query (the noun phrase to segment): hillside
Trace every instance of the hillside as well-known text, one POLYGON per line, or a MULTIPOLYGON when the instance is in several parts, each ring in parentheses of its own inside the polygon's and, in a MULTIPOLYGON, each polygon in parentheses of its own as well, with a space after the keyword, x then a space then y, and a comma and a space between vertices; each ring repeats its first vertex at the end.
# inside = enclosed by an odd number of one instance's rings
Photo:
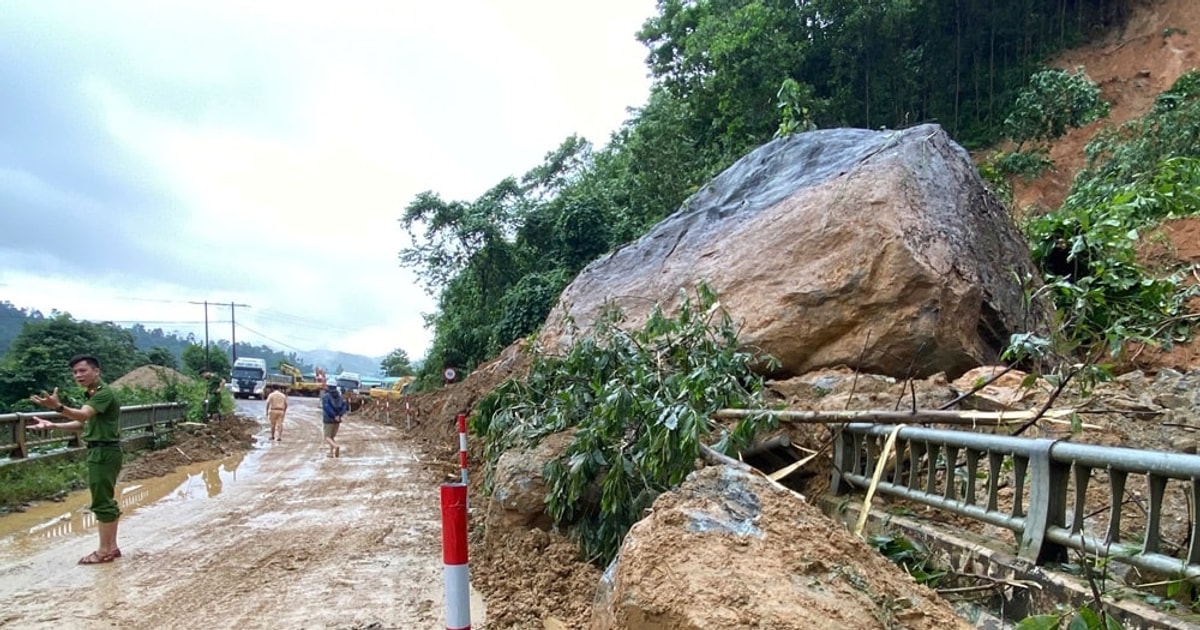
MULTIPOLYGON (((1133 15, 1126 25, 1093 43, 1065 53, 1050 61, 1052 67, 1064 69, 1084 68, 1087 75, 1101 87, 1103 98, 1111 104, 1111 116, 1080 128, 1072 129, 1049 148, 1055 168, 1032 180, 1014 182, 1013 209, 1017 217, 1053 210, 1062 204, 1076 175, 1086 164, 1085 147, 1100 130, 1138 119, 1149 112, 1159 94, 1171 87, 1182 74, 1200 66, 1200 4, 1192 0, 1146 0, 1133 15)), ((1150 265, 1179 262, 1200 263, 1200 216, 1167 221, 1158 231, 1143 235, 1142 258, 1150 265)), ((1165 350, 1157 348, 1134 348, 1131 366, 1151 370, 1163 367, 1186 370, 1200 365, 1200 343, 1190 341, 1165 350)))
MULTIPOLYGON (((1083 147, 1100 129, 1138 118, 1148 111, 1155 97, 1173 84, 1182 73, 1198 65, 1195 42, 1200 35, 1200 4, 1193 0, 1145 1, 1123 28, 1090 45, 1059 56, 1049 64, 1063 69, 1083 66, 1090 77, 1101 85, 1104 97, 1113 105, 1111 117, 1070 133, 1051 148, 1051 155, 1058 169, 1017 187, 1013 211, 1018 215, 1058 208, 1069 189, 1074 176, 1084 165, 1083 147)), ((479 530, 481 552, 472 561, 473 580, 487 597, 489 618, 500 627, 587 627, 600 570, 574 559, 575 546, 555 533, 503 528, 492 513, 479 530)), ((491 362, 483 365, 461 383, 415 397, 415 436, 438 461, 446 464, 446 479, 453 479, 457 443, 449 420, 457 413, 470 413, 482 397, 510 376, 521 377, 528 369, 528 357, 515 344, 491 362)), ((1089 422, 1106 425, 1085 437, 1090 442, 1159 449, 1179 448, 1184 444, 1194 444, 1194 438, 1136 418, 1127 421, 1115 413, 1113 418, 1089 417, 1089 422)), ((862 404, 863 393, 834 396, 801 377, 792 382, 772 383, 772 387, 791 408, 849 408, 851 402, 862 404)), ((1165 254, 1181 260, 1200 261, 1200 220, 1189 219, 1166 229, 1171 242, 1165 254)), ((1184 368, 1200 366, 1200 355, 1185 345, 1168 354, 1140 353, 1141 366, 1151 369, 1167 365, 1184 368)), ((1134 374, 1113 385, 1114 399, 1131 398, 1129 391, 1145 384, 1134 374)), ((792 433, 792 443, 818 450, 822 444, 815 430, 792 433)), ((893 383, 869 402, 891 404, 903 398, 903 387, 893 383)), ((945 396, 945 384, 930 380, 927 390, 945 396)), ((480 495, 477 504, 492 507, 492 498, 480 495)), ((817 492, 828 471, 823 469, 813 490, 817 492)), ((697 602, 696 607, 715 606, 726 602, 697 602)), ((691 557, 705 557, 703 552, 693 552, 691 557)))
POLYGON ((1142 116, 1150 110, 1156 96, 1167 89, 1186 71, 1200 65, 1197 42, 1200 35, 1200 4, 1192 0, 1147 0, 1124 27, 1107 35, 1096 42, 1061 55, 1048 63, 1052 67, 1070 70, 1080 67, 1101 87, 1103 96, 1112 106, 1110 117, 1071 131, 1051 146, 1050 156, 1057 168, 1032 181, 1015 183, 1014 204, 1019 214, 1057 208, 1065 197, 1075 176, 1085 164, 1084 148, 1100 129, 1112 125, 1119 125, 1142 116))

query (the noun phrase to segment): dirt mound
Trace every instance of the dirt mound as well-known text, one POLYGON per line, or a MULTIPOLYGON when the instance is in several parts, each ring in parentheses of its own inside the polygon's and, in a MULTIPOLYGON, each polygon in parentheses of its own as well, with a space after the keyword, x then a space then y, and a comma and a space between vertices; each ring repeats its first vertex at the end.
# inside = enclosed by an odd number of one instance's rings
POLYGON ((170 382, 191 382, 191 378, 171 368, 157 365, 146 365, 137 368, 112 382, 112 387, 138 387, 150 389, 159 388, 170 382))
POLYGON ((499 525, 490 508, 489 515, 482 527, 476 526, 472 534, 471 576, 473 585, 486 595, 488 627, 493 629, 558 628, 584 628, 591 617, 592 602, 602 573, 598 568, 579 559, 578 545, 561 535, 536 529, 509 529, 499 525))
POLYGON ((451 384, 432 392, 414 394, 401 401, 392 401, 386 404, 377 400, 370 400, 357 412, 358 416, 372 421, 402 424, 406 422, 405 402, 409 403, 412 425, 411 438, 425 453, 453 466, 454 476, 458 475, 458 443, 456 417, 459 413, 470 414, 479 400, 509 378, 522 377, 528 372, 530 361, 526 342, 520 341, 507 348, 495 359, 480 366, 460 382, 451 384))
POLYGON ((166 475, 174 471, 177 467, 193 463, 219 459, 231 454, 252 448, 255 442, 253 434, 258 428, 258 423, 249 417, 226 416, 207 424, 185 423, 176 426, 172 438, 173 443, 159 450, 152 451, 126 464, 122 470, 121 481, 131 481, 166 475))
POLYGON ((630 529, 614 567, 605 573, 592 628, 763 628, 801 630, 812 628, 905 628, 909 629, 970 628, 952 612, 950 605, 845 529, 835 525, 815 507, 751 474, 728 467, 707 467, 693 475, 677 489, 659 496, 649 514, 630 529))

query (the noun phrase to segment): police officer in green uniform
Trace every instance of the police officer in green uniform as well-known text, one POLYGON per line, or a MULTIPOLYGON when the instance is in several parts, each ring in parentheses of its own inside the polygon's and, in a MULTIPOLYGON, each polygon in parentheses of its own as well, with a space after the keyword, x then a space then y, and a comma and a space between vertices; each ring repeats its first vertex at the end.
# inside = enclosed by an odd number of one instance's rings
POLYGON ((225 385, 225 380, 208 370, 201 373, 206 382, 206 389, 207 393, 205 403, 205 412, 207 420, 211 420, 220 416, 221 393, 225 385))
POLYGON ((119 428, 120 404, 112 389, 100 379, 100 361, 95 356, 83 354, 71 358, 69 362, 75 381, 85 389, 86 402, 79 408, 67 407, 60 402, 58 388, 48 395, 45 391, 30 397, 33 402, 66 418, 68 422, 55 422, 35 416, 29 429, 52 429, 81 432, 81 438, 87 447, 88 484, 92 499, 91 510, 98 521, 99 549, 80 559, 79 564, 97 564, 110 562, 122 556, 117 541, 119 506, 114 496, 116 481, 123 462, 119 428))

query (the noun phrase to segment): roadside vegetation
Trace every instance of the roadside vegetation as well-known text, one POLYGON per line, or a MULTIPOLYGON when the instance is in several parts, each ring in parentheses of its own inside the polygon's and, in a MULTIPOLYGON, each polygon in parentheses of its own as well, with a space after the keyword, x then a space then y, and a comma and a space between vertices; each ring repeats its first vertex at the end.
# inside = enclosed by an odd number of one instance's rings
POLYGON ((758 432, 777 426, 767 415, 743 420, 728 428, 713 421, 709 414, 722 408, 763 408, 763 380, 753 367, 772 364, 772 359, 739 349, 735 325, 707 286, 700 284, 693 295, 684 295, 677 313, 671 317, 656 309, 642 328, 628 332, 619 327, 623 314, 614 307, 564 356, 536 356, 527 380, 509 380, 482 399, 471 418, 471 432, 483 437, 490 485, 492 465, 509 448, 534 445, 549 434, 574 429, 573 437, 563 456, 546 466, 547 514, 579 541, 584 556, 603 567, 614 557, 626 533, 660 493, 676 486, 692 471, 705 446, 730 455, 738 448, 747 446, 758 432))
POLYGON ((9 512, 30 501, 65 496, 68 492, 86 488, 86 469, 82 458, 59 458, 36 461, 20 466, 0 466, 0 514, 9 512))

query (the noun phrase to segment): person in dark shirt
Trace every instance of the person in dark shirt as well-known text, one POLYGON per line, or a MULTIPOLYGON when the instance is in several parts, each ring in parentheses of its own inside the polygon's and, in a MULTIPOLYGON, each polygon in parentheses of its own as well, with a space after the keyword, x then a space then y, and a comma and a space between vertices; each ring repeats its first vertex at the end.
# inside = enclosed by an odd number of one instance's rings
POLYGON ((328 457, 340 457, 340 448, 335 439, 339 428, 344 416, 349 410, 349 406, 335 382, 328 382, 326 392, 322 395, 323 421, 323 432, 326 443, 329 447, 328 457))
POLYGON ((86 402, 79 408, 68 407, 60 402, 58 387, 51 393, 31 396, 29 400, 42 407, 56 412, 68 422, 54 422, 35 415, 30 429, 51 429, 81 432, 81 438, 88 448, 86 461, 89 490, 92 498, 91 509, 98 523, 99 545, 97 550, 80 559, 79 564, 97 564, 110 562, 122 556, 117 541, 119 506, 114 497, 116 481, 123 463, 123 454, 120 441, 120 403, 112 389, 101 380, 100 362, 96 357, 84 354, 73 357, 69 362, 75 381, 85 389, 86 402))

